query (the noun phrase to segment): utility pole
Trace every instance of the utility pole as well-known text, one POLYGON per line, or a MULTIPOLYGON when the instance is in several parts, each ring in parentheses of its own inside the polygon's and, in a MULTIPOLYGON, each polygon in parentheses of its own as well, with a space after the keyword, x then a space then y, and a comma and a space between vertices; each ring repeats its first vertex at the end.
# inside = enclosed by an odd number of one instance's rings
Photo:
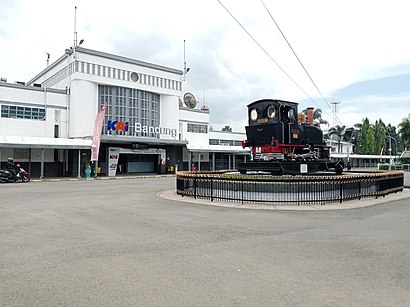
POLYGON ((339 110, 339 106, 341 102, 339 101, 334 101, 330 103, 333 105, 333 126, 337 126, 335 125, 339 124, 338 116, 339 110))

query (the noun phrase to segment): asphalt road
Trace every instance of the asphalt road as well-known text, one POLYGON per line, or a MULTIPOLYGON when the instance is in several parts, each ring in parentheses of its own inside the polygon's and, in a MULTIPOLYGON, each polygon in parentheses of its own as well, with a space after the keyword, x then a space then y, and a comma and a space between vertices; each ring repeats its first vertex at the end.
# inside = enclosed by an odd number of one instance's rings
POLYGON ((156 198, 158 192, 175 187, 175 177, 116 180, 48 182, 34 182, 27 184, 0 184, 0 306, 410 306, 410 199, 398 200, 363 208, 327 211, 269 211, 214 207, 156 198))

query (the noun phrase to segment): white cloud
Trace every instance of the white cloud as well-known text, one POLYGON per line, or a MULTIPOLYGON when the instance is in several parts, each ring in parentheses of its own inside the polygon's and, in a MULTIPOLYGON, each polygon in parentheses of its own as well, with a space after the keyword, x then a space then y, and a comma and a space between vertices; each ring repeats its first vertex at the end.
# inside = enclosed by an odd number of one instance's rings
MULTIPOLYGON (((214 127, 222 127, 228 123, 236 130, 242 130, 246 120, 246 105, 254 100, 267 97, 296 101, 307 101, 306 95, 289 80, 227 13, 217 1, 199 0, 107 1, 3 0, 0 15, 0 77, 7 77, 9 81, 28 80, 46 66, 46 52, 51 53, 51 62, 64 54, 64 49, 73 44, 74 18, 74 6, 77 5, 77 23, 78 39, 84 39, 84 47, 122 55, 159 64, 182 69, 183 65, 183 40, 186 40, 187 64, 191 67, 185 87, 209 106, 214 127)), ((336 1, 316 0, 275 1, 263 0, 267 6, 311 76, 327 100, 332 101, 334 91, 356 82, 410 72, 410 44, 406 32, 410 27, 407 1, 336 1)), ((312 97, 319 97, 318 93, 302 69, 260 1, 220 0, 265 49, 274 60, 312 97)), ((342 102, 340 116, 346 123, 357 116, 358 111, 350 112, 348 106, 368 106, 369 97, 356 97, 342 102)), ((392 123, 401 121, 407 97, 397 99, 397 112, 388 112, 392 123)), ((383 108, 357 108, 363 110, 363 117, 375 117, 388 116, 383 108)), ((314 98, 323 110, 330 112, 323 99, 314 98)), ((389 101, 397 98, 385 97, 389 101)), ((301 109, 309 104, 304 102, 301 109)))

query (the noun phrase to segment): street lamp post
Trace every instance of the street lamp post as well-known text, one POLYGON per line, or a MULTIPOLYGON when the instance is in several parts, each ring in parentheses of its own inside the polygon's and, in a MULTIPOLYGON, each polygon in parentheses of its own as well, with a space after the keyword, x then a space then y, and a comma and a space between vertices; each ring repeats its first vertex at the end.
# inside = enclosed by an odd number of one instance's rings
POLYGON ((397 142, 395 138, 389 135, 386 136, 389 138, 389 148, 390 162, 389 164, 391 165, 393 161, 392 160, 392 140, 391 142, 392 138, 394 140, 396 145, 396 149, 395 153, 397 156, 397 142))

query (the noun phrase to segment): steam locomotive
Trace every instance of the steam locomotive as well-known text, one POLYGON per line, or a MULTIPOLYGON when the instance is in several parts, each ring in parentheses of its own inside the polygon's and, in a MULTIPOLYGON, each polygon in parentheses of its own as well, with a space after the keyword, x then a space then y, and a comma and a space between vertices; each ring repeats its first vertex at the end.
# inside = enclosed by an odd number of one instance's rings
POLYGON ((313 125, 313 108, 308 108, 308 117, 307 122, 304 114, 298 114, 298 103, 272 99, 262 99, 254 102, 248 105, 248 126, 245 127, 247 138, 242 144, 243 148, 247 147, 251 147, 251 161, 238 163, 238 170, 242 175, 249 171, 262 171, 271 173, 273 175, 281 175, 288 174, 293 175, 314 173, 320 171, 333 171, 337 174, 341 174, 344 168, 343 161, 334 162, 330 162, 330 146, 326 146, 323 140, 323 133, 320 128, 313 125))

